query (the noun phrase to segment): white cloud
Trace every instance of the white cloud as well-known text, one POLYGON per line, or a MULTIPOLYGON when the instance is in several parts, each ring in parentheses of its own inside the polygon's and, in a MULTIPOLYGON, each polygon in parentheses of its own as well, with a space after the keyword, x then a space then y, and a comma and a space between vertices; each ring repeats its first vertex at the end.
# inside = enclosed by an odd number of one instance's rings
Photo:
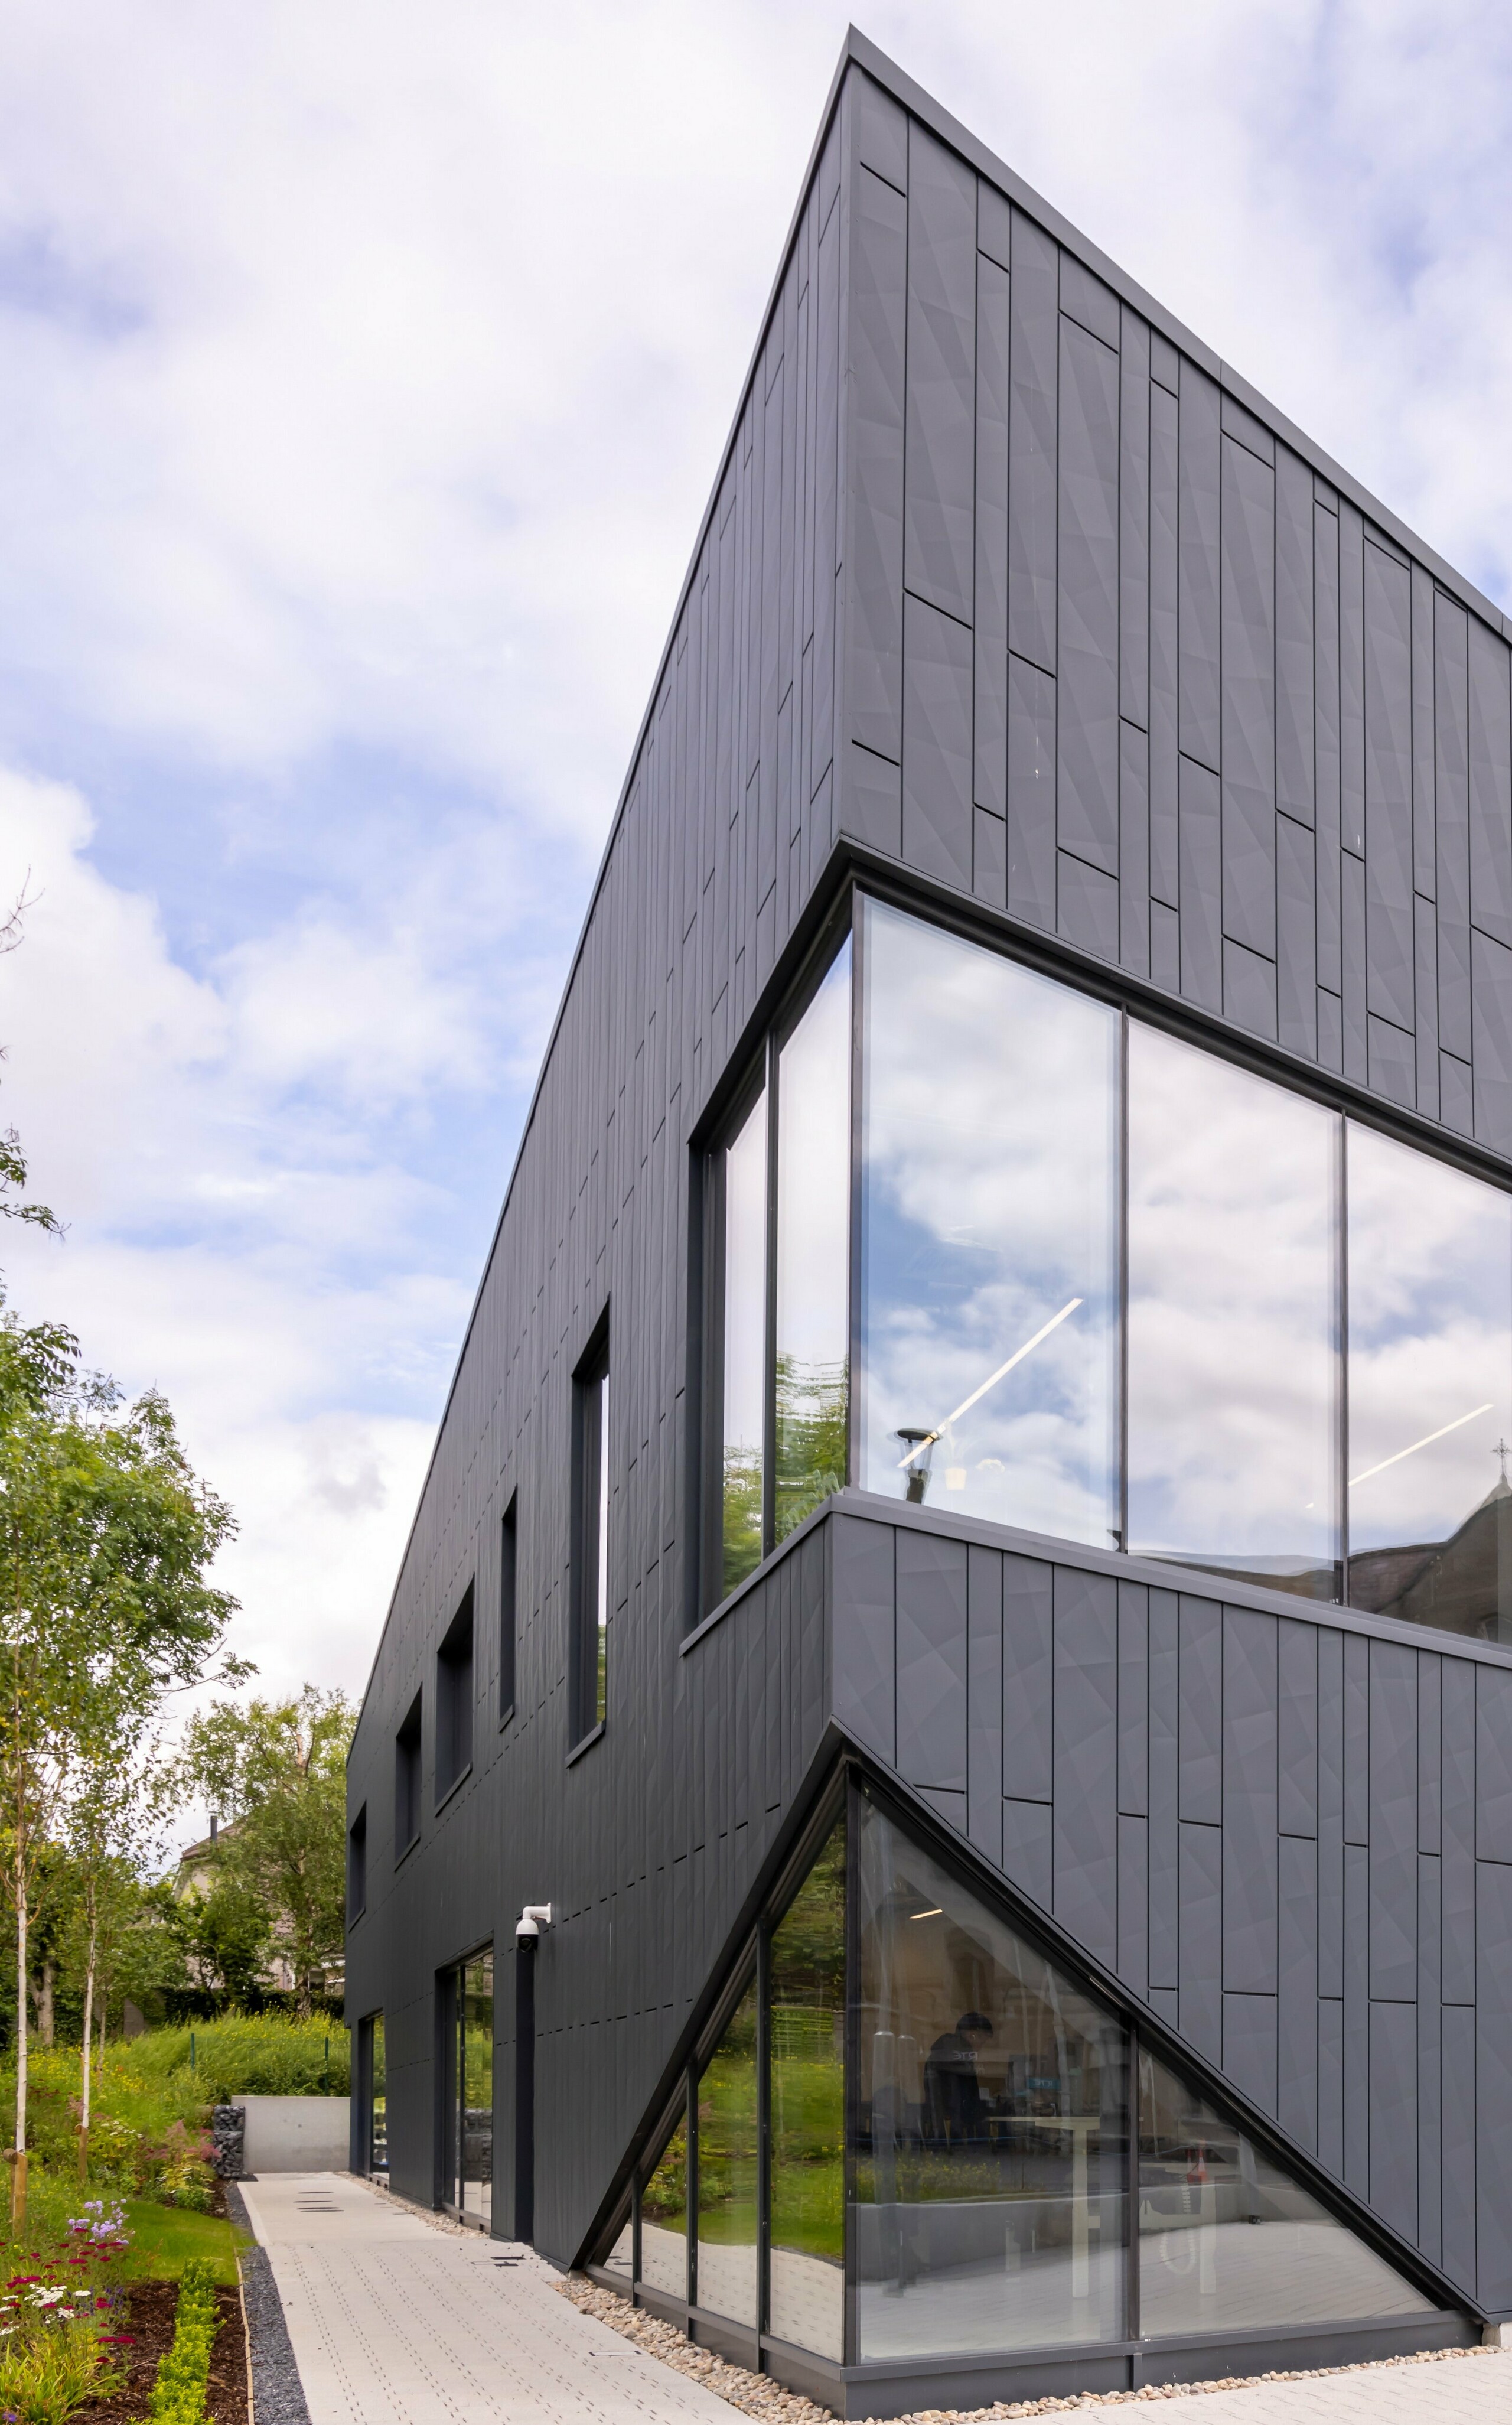
MULTIPOLYGON (((40 889, 24 951, 0 966, 1 1117, 20 1123, 43 1192, 73 1224, 67 1245, 5 1238, 17 1296, 65 1315, 130 1388, 160 1380, 244 1528, 229 1561, 269 1675, 362 1678, 576 923, 753 341, 845 15, 804 0, 458 0, 422 14, 399 0, 272 0, 255 11, 22 3, 0 20, 0 886, 40 889)), ((1099 0, 1037 12, 989 0, 880 0, 866 29, 990 145, 1476 579, 1504 591, 1512 572, 1512 265, 1502 229, 1512 105, 1512 22, 1482 0, 1170 0, 1142 11, 1099 0)))

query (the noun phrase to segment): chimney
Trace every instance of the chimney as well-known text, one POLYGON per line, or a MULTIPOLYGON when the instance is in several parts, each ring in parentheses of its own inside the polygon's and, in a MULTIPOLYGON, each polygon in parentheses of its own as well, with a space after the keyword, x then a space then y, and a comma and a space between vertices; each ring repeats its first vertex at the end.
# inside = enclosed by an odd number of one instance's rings
POLYGON ((212 1845, 217 1841, 218 1826, 218 1820, 217 1815, 213 1813, 210 1817, 209 1825, 209 1839, 212 1845))

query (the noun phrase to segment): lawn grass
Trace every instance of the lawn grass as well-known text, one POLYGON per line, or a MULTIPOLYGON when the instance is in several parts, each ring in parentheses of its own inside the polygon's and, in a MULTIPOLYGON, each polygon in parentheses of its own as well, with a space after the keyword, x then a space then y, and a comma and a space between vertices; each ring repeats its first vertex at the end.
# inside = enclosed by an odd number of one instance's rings
POLYGON ((188 2259, 201 2256, 211 2266, 217 2285, 233 2288, 237 2283, 236 2248, 248 2243, 248 2235, 238 2231, 228 2221, 185 2209, 170 2208, 145 2199, 127 2199, 123 2202, 127 2224, 133 2236, 128 2253, 111 2272, 119 2280, 179 2279, 188 2259))

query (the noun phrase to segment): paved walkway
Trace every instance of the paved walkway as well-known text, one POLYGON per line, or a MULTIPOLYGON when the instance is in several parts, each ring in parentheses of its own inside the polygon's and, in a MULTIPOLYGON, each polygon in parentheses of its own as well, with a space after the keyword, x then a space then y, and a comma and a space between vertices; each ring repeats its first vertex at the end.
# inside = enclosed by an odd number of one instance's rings
MULTIPOLYGON (((475 2234, 441 2230, 347 2176, 314 2174, 262 2176, 242 2189, 253 2227, 268 2253, 313 2425, 732 2425, 736 2412, 700 2385, 660 2363, 561 2297, 554 2271, 528 2252, 475 2234)), ((1148 2411, 1162 2425, 1507 2425, 1512 2417, 1512 2351, 1417 2367, 1375 2369, 1307 2381, 1163 2400, 1148 2411)), ((1091 2419, 1148 2413, 1139 2404, 1086 2412, 1091 2419)))
POLYGON ((555 2272, 531 2254, 476 2234, 439 2230, 346 2176, 266 2174, 242 2187, 256 2237, 266 2246, 313 2425, 733 2425, 734 2412, 697 2383, 673 2372, 573 2306, 556 2291, 555 2272))

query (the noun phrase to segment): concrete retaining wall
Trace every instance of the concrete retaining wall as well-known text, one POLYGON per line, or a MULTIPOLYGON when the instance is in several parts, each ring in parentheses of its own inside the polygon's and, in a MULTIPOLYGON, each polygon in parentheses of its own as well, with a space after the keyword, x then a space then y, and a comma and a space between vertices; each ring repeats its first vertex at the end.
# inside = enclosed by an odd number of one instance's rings
POLYGON ((345 2096, 249 2096, 234 2100, 246 2109, 245 2168, 249 2175, 285 2171, 346 2171, 349 2167, 349 2098, 345 2096))

